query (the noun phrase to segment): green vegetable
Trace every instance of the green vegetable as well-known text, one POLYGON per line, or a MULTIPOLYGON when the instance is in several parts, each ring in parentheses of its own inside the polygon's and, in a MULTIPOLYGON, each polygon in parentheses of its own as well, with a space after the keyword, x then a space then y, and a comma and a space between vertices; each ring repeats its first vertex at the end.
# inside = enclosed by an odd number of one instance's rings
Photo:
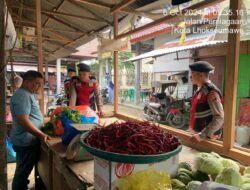
POLYGON ((177 179, 186 185, 191 181, 192 181, 192 177, 191 177, 186 173, 178 173, 176 177, 176 179, 177 179))
POLYGON ((188 170, 183 168, 179 168, 177 174, 184 173, 185 173, 191 177, 192 177, 192 172, 188 170))
POLYGON ((199 181, 192 181, 190 182, 189 182, 186 188, 188 190, 193 190, 194 188, 198 188, 202 183, 199 181))
POLYGON ((196 181, 204 182, 205 181, 210 181, 210 179, 208 175, 207 174, 197 170, 198 171, 193 172, 193 179, 196 181))
POLYGON ((249 166, 247 167, 246 167, 244 171, 244 176, 246 174, 250 174, 250 166, 249 166))
POLYGON ((221 162, 223 166, 223 168, 233 167, 236 171, 240 171, 240 168, 238 164, 234 161, 229 159, 221 158, 221 162))
POLYGON ((65 115, 71 120, 75 123, 80 123, 80 112, 78 110, 74 110, 69 108, 65 108, 64 111, 65 115))
POLYGON ((171 181, 171 185, 173 190, 184 190, 185 188, 185 184, 179 180, 177 179, 172 179, 171 181))
POLYGON ((50 123, 49 121, 46 125, 45 123, 45 126, 40 129, 45 133, 50 136, 54 136, 55 135, 54 132, 54 127, 55 129, 54 124, 51 120, 50 123))
POLYGON ((241 187, 240 186, 242 182, 242 179, 240 174, 238 170, 237 172, 234 168, 224 168, 221 173, 217 176, 215 181, 219 183, 226 184, 224 185, 229 185, 237 187, 241 187))
POLYGON ((183 168, 187 170, 192 171, 192 168, 190 164, 186 162, 182 162, 179 164, 179 168, 183 168))
POLYGON ((240 190, 250 190, 250 183, 246 183, 240 186, 240 190))
POLYGON ((213 176, 217 176, 219 173, 223 168, 222 164, 217 156, 213 155, 214 154, 204 153, 198 153, 195 160, 195 165, 196 169, 200 171, 209 175, 209 174, 213 176))

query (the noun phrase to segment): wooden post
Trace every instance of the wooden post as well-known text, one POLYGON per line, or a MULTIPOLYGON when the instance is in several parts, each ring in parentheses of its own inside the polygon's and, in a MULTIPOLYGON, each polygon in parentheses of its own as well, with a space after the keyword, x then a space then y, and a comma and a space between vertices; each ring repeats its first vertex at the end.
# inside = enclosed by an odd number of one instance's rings
MULTIPOLYGON (((118 57, 118 51, 114 51, 114 113, 117 113, 118 111, 118 89, 119 91, 118 86, 118 66, 119 62, 118 57)), ((116 39, 116 37, 118 34, 118 13, 115 12, 113 16, 114 20, 114 39, 116 39)))
POLYGON ((4 52, 5 46, 5 18, 4 1, 0 1, 0 52, 0 69, 1 67, 0 74, 0 90, 1 88, 0 95, 0 107, 1 105, 0 114, 0 189, 4 190, 8 190, 7 183, 7 162, 6 143, 6 117, 5 119, 6 111, 6 93, 5 72, 5 68, 4 66, 6 61, 5 56, 5 50, 4 52))
MULTIPOLYGON (((37 36, 38 54, 38 71, 43 74, 43 61, 42 38, 41 20, 41 0, 36 0, 36 18, 37 32, 37 36)), ((39 103, 42 114, 44 114, 44 90, 43 85, 40 92, 41 98, 39 99, 39 103)))
MULTIPOLYGON (((225 151, 228 152, 234 146, 235 136, 235 128, 236 120, 235 122, 236 102, 237 92, 238 70, 239 55, 240 47, 240 33, 234 33, 236 32, 232 33, 228 33, 228 51, 226 71, 226 75, 225 98, 225 108, 224 131, 224 136, 223 143, 225 151)), ((230 0, 230 9, 228 10, 232 10, 233 14, 233 15, 228 18, 231 20, 239 20, 240 16, 236 11, 241 9, 241 6, 242 0, 230 0)), ((235 30, 236 29, 240 29, 240 25, 238 24, 230 24, 229 29, 230 30, 231 29, 235 30)))
MULTIPOLYGON (((140 86, 140 82, 141 66, 142 62, 143 61, 139 60, 135 62, 135 97, 134 101, 135 105, 138 105, 140 102, 140 93, 141 89, 140 86)), ((139 42, 136 46, 136 51, 137 55, 140 55, 141 51, 140 53, 140 44, 139 42)))
POLYGON ((56 71, 57 75, 56 73, 57 78, 56 82, 57 80, 57 94, 60 94, 61 92, 61 60, 59 57, 56 61, 56 65, 57 63, 56 67, 56 71))

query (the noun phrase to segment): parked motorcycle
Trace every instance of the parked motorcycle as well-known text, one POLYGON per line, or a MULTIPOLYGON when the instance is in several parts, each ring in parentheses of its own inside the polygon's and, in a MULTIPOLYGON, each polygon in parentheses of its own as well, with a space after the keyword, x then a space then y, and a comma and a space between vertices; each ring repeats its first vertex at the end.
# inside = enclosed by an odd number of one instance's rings
POLYGON ((66 106, 68 105, 68 101, 64 94, 65 93, 63 93, 56 95, 49 103, 48 101, 47 108, 47 116, 50 116, 54 111, 57 107, 61 107, 66 106))
POLYGON ((167 124, 177 129, 182 128, 185 126, 185 119, 182 113, 184 106, 184 100, 176 100, 172 98, 172 95, 177 85, 177 81, 167 81, 165 82, 157 82, 152 84, 152 85, 154 89, 159 88, 161 92, 156 92, 150 97, 150 101, 145 103, 144 110, 144 117, 148 120, 155 121, 155 122, 167 124), (165 92, 166 88, 168 91, 168 96, 165 92))

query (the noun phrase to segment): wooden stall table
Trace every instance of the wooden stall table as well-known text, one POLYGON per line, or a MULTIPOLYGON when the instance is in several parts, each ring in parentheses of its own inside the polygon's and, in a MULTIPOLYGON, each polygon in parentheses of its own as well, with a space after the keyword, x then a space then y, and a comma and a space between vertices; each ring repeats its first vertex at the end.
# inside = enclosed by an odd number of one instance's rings
MULTIPOLYGON (((62 144, 61 138, 57 137, 58 138, 53 138, 46 143, 42 143, 41 148, 41 152, 40 159, 37 165, 36 169, 37 173, 41 178, 47 190, 56 190, 60 189, 67 190, 74 190, 72 189, 84 190, 93 186, 94 178, 94 160, 88 161, 82 161, 76 162, 67 160, 65 154, 66 154, 67 146, 62 144)), ((100 123, 103 124, 105 123, 107 125, 118 120, 117 118, 112 117, 110 118, 101 119, 100 123)))

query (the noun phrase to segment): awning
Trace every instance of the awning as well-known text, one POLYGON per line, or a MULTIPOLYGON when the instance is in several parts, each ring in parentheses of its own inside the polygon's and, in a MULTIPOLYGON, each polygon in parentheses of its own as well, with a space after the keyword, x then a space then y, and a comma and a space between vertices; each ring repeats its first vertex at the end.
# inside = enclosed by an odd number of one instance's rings
POLYGON ((150 52, 145 53, 125 61, 123 62, 132 62, 147 58, 151 57, 155 57, 164 56, 162 55, 178 52, 193 49, 204 47, 221 44, 225 43, 225 41, 213 40, 214 39, 214 35, 191 35, 193 36, 189 38, 191 39, 187 39, 183 45, 180 45, 179 43, 179 39, 174 40, 171 42, 169 42, 159 47, 159 49, 154 50, 150 52))

